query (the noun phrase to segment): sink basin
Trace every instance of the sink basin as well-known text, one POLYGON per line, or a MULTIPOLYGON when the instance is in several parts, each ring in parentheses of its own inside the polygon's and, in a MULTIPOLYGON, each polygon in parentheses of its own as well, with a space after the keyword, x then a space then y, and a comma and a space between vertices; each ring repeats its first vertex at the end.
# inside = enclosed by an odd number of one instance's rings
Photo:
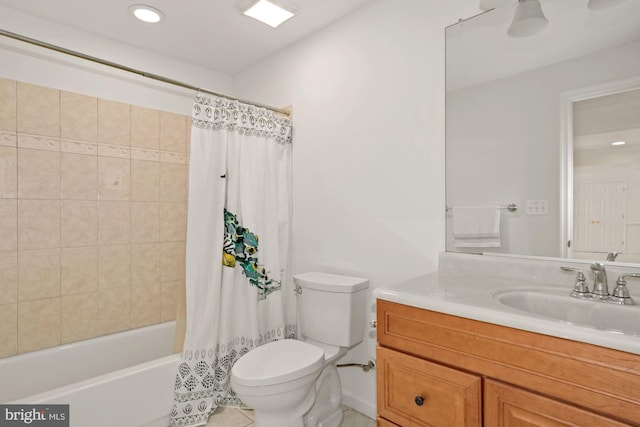
POLYGON ((496 292, 493 297, 503 305, 537 316, 566 322, 576 325, 585 326, 629 335, 640 336, 640 306, 626 306, 586 300, 582 300, 563 295, 556 290, 512 290, 496 292))

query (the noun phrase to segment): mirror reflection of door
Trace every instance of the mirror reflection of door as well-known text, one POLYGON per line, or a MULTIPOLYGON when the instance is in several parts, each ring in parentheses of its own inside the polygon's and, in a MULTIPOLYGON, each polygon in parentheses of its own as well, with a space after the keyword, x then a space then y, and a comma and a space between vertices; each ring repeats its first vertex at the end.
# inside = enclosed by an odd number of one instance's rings
POLYGON ((623 262, 640 262, 640 89, 628 91, 575 102, 573 106, 573 213, 573 257, 606 261, 609 252, 620 253, 616 260, 623 262))

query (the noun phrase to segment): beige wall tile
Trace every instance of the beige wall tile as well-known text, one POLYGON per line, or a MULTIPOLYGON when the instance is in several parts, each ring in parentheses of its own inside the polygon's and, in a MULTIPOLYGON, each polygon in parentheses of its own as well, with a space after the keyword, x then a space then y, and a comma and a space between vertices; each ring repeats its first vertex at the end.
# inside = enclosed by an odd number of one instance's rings
POLYGON ((105 201, 99 201, 98 228, 99 244, 126 243, 130 242, 130 223, 131 219, 129 202, 105 201))
POLYGON ((186 116, 167 112, 160 112, 160 149, 166 151, 171 151, 175 152, 186 153, 187 119, 186 121, 186 116))
POLYGON ((60 96, 61 124, 61 137, 75 140, 79 140, 93 142, 97 142, 97 98, 69 92, 61 91, 60 96))
POLYGON ((161 242, 160 263, 160 275, 161 282, 175 281, 184 280, 185 270, 185 244, 182 242, 161 242))
POLYGON ((18 268, 17 253, 16 251, 0 251, 0 305, 3 305, 17 302, 17 272, 18 268))
POLYGON ((131 238, 132 242, 158 242, 160 234, 160 204, 156 202, 131 202, 131 238))
POLYGON ((98 297, 97 293, 84 293, 66 296, 61 297, 61 343, 63 344, 90 338, 98 336, 98 297))
POLYGON ((17 85, 17 128, 18 132, 49 136, 60 137, 60 100, 59 91, 55 89, 18 82, 17 85))
POLYGON ((18 320, 17 317, 17 303, 9 304, 0 305, 0 358, 16 355, 18 350, 17 341, 18 320))
POLYGON ((179 292, 183 290, 184 284, 182 281, 172 281, 170 282, 165 282, 161 283, 161 322, 176 320, 177 306, 179 299, 179 292))
POLYGON ((21 250, 28 249, 51 248, 60 248, 60 200, 19 200, 18 205, 18 248, 21 250))
POLYGON ((160 112, 157 110, 149 109, 131 105, 131 146, 134 147, 148 148, 158 150, 160 142, 160 112))
POLYGON ((186 165, 167 163, 160 163, 160 201, 186 202, 187 198, 187 169, 186 165))
POLYGON ((55 346, 60 344, 60 297, 52 298, 40 299, 32 301, 26 301, 18 303, 18 352, 22 353, 55 346))
POLYGON ((131 327, 134 328, 155 324, 161 322, 161 301, 160 284, 147 284, 133 287, 131 291, 131 327))
POLYGON ((61 247, 70 247, 96 245, 98 241, 98 201, 85 201, 63 200, 61 210, 61 247))
POLYGON ((187 154, 190 155, 191 151, 191 130, 192 132, 191 125, 191 118, 187 117, 187 154))
POLYGON ((108 144, 130 146, 131 120, 131 110, 130 105, 98 98, 98 142, 108 144))
POLYGON ((17 198, 17 149, 14 147, 0 146, 0 198, 17 198))
POLYGON ((164 242, 171 241, 186 241, 187 203, 181 203, 163 202, 161 203, 160 218, 160 240, 164 242))
POLYGON ((124 245, 101 245, 99 248, 98 277, 99 289, 102 290, 118 288, 128 288, 131 284, 131 246, 128 244, 124 245))
POLYGON ((61 248, 61 292, 62 296, 80 293, 93 292, 97 292, 98 288, 98 246, 86 246, 88 247, 65 248, 61 248))
POLYGON ((160 196, 160 163, 153 161, 131 160, 131 201, 158 201, 160 196))
POLYGON ((17 250, 17 233, 18 231, 17 226, 18 222, 17 211, 17 199, 0 199, 0 251, 10 251, 17 250))
POLYGON ((120 288, 100 291, 98 297, 98 314, 99 334, 105 334, 112 333, 130 329, 131 325, 131 301, 130 288, 120 288))
POLYGON ((60 249, 42 249, 38 250, 19 251, 18 255, 18 301, 34 300, 51 297, 56 297, 60 296, 60 249))
POLYGON ((131 162, 129 159, 100 156, 98 158, 99 184, 99 196, 100 200, 130 200, 130 190, 131 162))
POLYGON ((17 124, 17 114, 16 81, 0 78, 0 130, 15 132, 17 124))
POLYGON ((38 150, 18 148, 18 198, 46 199, 58 199, 60 196, 60 152, 44 150, 38 150))
POLYGON ((68 153, 61 153, 61 188, 60 197, 63 199, 86 200, 98 200, 98 157, 94 155, 87 155, 68 153))
POLYGON ((159 243, 134 243, 131 247, 131 276, 132 284, 150 284, 159 283, 160 277, 160 247, 159 243))

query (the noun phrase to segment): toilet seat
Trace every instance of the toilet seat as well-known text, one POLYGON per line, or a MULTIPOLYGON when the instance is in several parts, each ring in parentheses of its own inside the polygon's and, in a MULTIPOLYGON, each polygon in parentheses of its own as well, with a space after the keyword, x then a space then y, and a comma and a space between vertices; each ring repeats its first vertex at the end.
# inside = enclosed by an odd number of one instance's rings
POLYGON ((232 368, 232 380, 235 384, 247 387, 263 386, 279 384, 296 380, 320 371, 324 364, 324 351, 320 348, 311 344, 293 339, 286 339, 268 343, 254 349, 239 359, 232 368))

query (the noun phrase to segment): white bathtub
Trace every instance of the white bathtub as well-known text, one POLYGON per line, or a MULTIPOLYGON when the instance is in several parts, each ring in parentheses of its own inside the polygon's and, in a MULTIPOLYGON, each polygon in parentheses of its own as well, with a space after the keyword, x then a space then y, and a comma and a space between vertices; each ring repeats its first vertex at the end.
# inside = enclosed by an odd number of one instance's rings
POLYGON ((0 402, 22 404, 70 404, 70 427, 168 427, 173 402, 174 381, 180 358, 180 354, 172 354, 175 330, 175 321, 160 324, 6 358, 0 360, 0 402))

